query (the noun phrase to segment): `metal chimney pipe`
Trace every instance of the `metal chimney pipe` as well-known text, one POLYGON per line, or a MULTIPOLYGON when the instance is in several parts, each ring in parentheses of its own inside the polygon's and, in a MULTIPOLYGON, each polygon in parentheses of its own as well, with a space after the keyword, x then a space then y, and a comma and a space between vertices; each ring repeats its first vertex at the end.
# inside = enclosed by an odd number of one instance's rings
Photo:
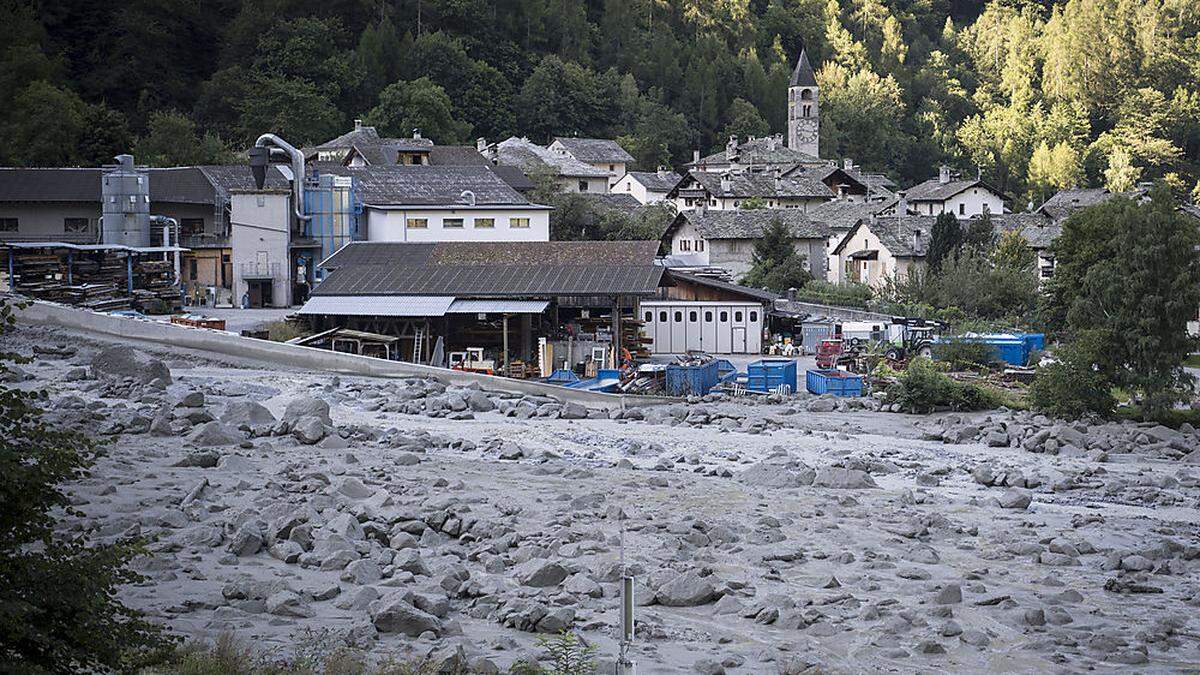
MULTIPOLYGON (((297 218, 307 221, 312 218, 303 213, 303 197, 304 191, 303 182, 305 178, 305 159, 303 153, 276 135, 267 133, 260 136, 255 143, 255 148, 267 148, 272 145, 290 155, 293 175, 293 181, 294 211, 297 218)), ((252 163, 256 158, 251 155, 252 163)), ((263 173, 265 180, 265 167, 263 173)))

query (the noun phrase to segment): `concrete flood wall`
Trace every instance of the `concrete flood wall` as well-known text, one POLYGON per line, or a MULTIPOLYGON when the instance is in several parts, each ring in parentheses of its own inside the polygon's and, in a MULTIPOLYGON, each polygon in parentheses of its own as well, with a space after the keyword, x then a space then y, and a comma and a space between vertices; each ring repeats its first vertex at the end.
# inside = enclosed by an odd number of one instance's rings
POLYGON ((867 322, 886 321, 890 323, 891 315, 874 312, 855 308, 826 305, 793 300, 779 299, 775 303, 779 309, 790 312, 805 313, 832 318, 843 321, 860 321, 867 322))
POLYGON ((345 374, 390 378, 407 377, 427 377, 458 385, 474 383, 489 391, 553 397, 563 402, 572 402, 605 409, 621 409, 673 402, 677 399, 664 397, 623 395, 577 390, 539 382, 518 380, 404 362, 392 361, 316 348, 255 339, 224 331, 180 326, 166 322, 106 314, 53 303, 35 301, 17 312, 18 320, 26 323, 58 326, 85 332, 172 347, 179 347, 307 369, 345 374))

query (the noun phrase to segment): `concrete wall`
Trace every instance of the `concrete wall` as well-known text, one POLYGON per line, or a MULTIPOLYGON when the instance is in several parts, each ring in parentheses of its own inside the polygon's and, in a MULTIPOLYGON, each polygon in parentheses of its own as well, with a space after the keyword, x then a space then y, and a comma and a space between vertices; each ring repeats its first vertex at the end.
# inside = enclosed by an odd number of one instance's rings
POLYGON ((512 241, 549 241, 549 210, 517 207, 481 207, 457 209, 391 209, 367 208, 367 240, 375 242, 512 241), (462 228, 445 228, 444 221, 448 218, 459 218, 464 221, 462 228), (527 218, 530 225, 526 228, 513 228, 510 223, 511 218, 527 218), (494 222, 492 229, 476 227, 476 219, 492 218, 494 222), (426 228, 408 227, 410 219, 426 219, 426 228))
POLYGON ((609 179, 606 177, 575 177, 559 176, 556 181, 560 192, 569 193, 605 194, 609 192, 609 179), (580 182, 586 184, 586 189, 580 189, 580 182))
MULTIPOLYGON (((18 233, 0 232, 0 241, 67 241, 75 243, 91 243, 98 239, 101 202, 0 202, 0 218, 18 218, 18 233), (65 218, 88 218, 89 230, 87 234, 66 233, 64 227, 65 218)), ((163 215, 181 220, 185 218, 199 218, 204 220, 204 232, 219 233, 215 222, 213 206, 204 204, 160 202, 151 203, 150 212, 154 215, 163 215)))
POLYGON ((235 305, 240 305, 243 295, 248 292, 249 286, 246 279, 247 267, 254 267, 256 272, 261 268, 273 274, 271 307, 287 307, 291 305, 290 255, 289 245, 292 216, 290 193, 275 191, 235 193, 231 197, 231 259, 233 278, 232 292, 235 305))
POLYGON ((661 397, 619 395, 575 390, 534 381, 516 380, 404 362, 397 362, 315 348, 248 338, 229 332, 179 326, 165 322, 104 314, 51 303, 33 302, 25 309, 17 312, 19 322, 35 325, 52 325, 107 336, 174 347, 201 350, 219 354, 300 368, 346 374, 377 377, 432 377, 444 382, 460 385, 478 383, 484 390, 554 397, 561 401, 608 409, 637 407, 672 402, 671 398, 661 397))
POLYGON ((873 321, 890 320, 890 315, 860 309, 834 306, 798 301, 781 300, 776 301, 775 306, 782 311, 798 313, 805 313, 848 321, 873 321))
POLYGON ((949 212, 961 218, 979 216, 986 211, 993 214, 1003 214, 1003 201, 1000 196, 985 188, 975 187, 964 191, 942 202, 914 202, 913 206, 919 215, 937 215, 944 212, 949 212))
POLYGON ((852 233, 852 237, 846 243, 840 254, 831 256, 830 280, 834 283, 844 283, 854 281, 878 288, 884 283, 887 277, 903 278, 908 275, 911 268, 925 265, 923 260, 895 257, 882 244, 877 236, 864 224, 852 233), (878 250, 878 257, 874 260, 854 260, 850 258, 852 254, 864 250, 878 250), (847 269, 848 264, 852 269, 847 269))

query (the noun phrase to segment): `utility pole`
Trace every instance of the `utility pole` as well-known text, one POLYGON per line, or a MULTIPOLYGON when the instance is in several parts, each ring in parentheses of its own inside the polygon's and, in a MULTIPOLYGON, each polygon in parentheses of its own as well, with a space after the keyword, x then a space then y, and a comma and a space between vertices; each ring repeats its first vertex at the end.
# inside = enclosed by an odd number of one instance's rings
POLYGON ((634 577, 629 574, 625 562, 624 543, 626 515, 622 507, 618 516, 620 525, 619 536, 619 548, 621 576, 620 611, 620 626, 619 653, 617 661, 617 675, 636 675, 636 662, 632 660, 629 654, 635 634, 635 626, 634 609, 635 605, 634 588, 634 577))

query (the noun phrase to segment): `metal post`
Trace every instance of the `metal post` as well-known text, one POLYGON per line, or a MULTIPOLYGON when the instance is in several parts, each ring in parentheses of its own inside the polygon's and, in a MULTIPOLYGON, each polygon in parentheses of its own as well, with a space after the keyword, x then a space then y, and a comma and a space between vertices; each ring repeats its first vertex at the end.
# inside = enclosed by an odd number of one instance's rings
POLYGON ((8 248, 8 280, 10 292, 16 292, 15 272, 14 261, 14 252, 12 248, 8 248))
POLYGON ((133 256, 132 252, 127 252, 127 280, 128 292, 132 295, 134 290, 133 285, 133 270, 132 268, 133 256))
POLYGON ((503 347, 502 362, 505 376, 511 376, 509 369, 509 355, 508 332, 508 324, 509 314, 503 314, 502 319, 502 339, 503 347))
POLYGON ((612 344, 613 356, 611 366, 613 368, 619 368, 621 352, 621 338, 620 334, 621 326, 621 307, 620 296, 614 296, 613 301, 612 331, 613 335, 612 340, 612 344))
POLYGON ((68 250, 67 255, 67 282, 69 285, 73 284, 73 251, 68 250))

